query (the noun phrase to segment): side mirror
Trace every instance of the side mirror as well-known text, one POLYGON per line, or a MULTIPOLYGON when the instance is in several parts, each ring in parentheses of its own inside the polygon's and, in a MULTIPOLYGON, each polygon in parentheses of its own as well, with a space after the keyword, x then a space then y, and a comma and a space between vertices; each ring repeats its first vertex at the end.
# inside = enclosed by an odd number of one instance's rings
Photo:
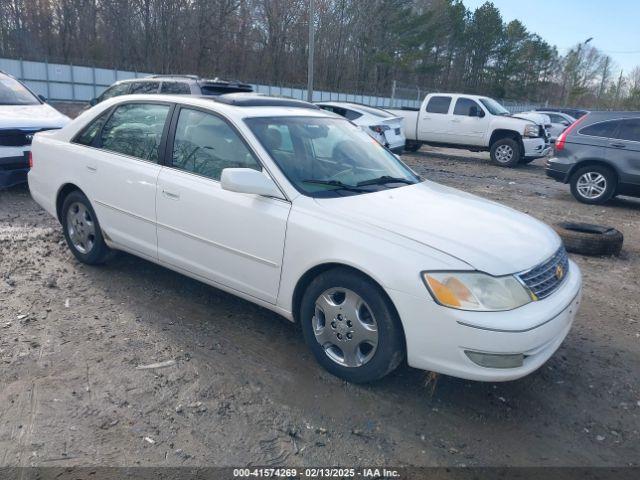
POLYGON ((481 118, 484 117, 484 111, 478 107, 474 105, 469 108, 469 116, 472 117, 477 117, 481 118))
POLYGON ((566 127, 568 127, 570 124, 571 123, 565 120, 564 120, 560 122, 562 123, 561 124, 566 127))
POLYGON ((248 168, 227 168, 222 170, 221 177, 221 185, 224 190, 240 193, 260 195, 284 199, 283 195, 273 180, 260 171, 248 168))
POLYGON ((47 102, 47 98, 44 96, 40 94, 37 95, 40 100, 45 103, 47 102))
POLYGON ((98 102, 97 98, 93 98, 89 101, 89 105, 91 106, 95 106, 98 102))

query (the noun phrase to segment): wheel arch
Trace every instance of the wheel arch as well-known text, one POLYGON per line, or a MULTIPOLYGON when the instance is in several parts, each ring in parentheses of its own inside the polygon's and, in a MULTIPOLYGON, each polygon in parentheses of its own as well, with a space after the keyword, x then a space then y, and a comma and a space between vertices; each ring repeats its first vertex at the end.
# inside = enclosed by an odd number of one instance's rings
POLYGON ((590 166, 597 166, 604 167, 610 170, 614 173, 616 181, 616 186, 619 182, 620 178, 620 173, 614 164, 605 160, 601 158, 588 158, 590 159, 583 160, 573 165, 567 174, 566 179, 564 183, 569 183, 575 172, 582 168, 590 166))
POLYGON ((491 148, 494 143, 499 140, 505 138, 511 138, 517 141, 521 148, 522 153, 524 153, 524 147, 521 135, 517 131, 508 129, 497 129, 492 132, 489 142, 489 148, 491 148))
POLYGON ((369 274, 360 269, 344 263, 336 262, 328 262, 316 265, 310 268, 300 277, 295 286, 292 299, 292 317, 295 323, 300 323, 299 313, 303 295, 310 283, 319 275, 329 270, 336 268, 343 268, 356 273, 366 278, 375 284, 380 290, 388 304, 393 310, 400 324, 402 331, 402 335, 405 340, 405 350, 406 348, 406 339, 404 329, 398 310, 393 301, 386 292, 382 284, 369 274))
POLYGON ((86 196, 82 190, 76 185, 72 183, 67 183, 62 185, 58 192, 56 196, 56 215, 59 221, 62 221, 62 208, 65 199, 68 195, 74 191, 78 191, 86 196))

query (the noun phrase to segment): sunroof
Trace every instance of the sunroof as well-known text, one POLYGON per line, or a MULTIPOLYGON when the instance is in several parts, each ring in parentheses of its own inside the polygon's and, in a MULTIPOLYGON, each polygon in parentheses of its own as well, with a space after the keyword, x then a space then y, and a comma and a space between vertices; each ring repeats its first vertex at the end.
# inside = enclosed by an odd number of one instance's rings
POLYGON ((261 106, 268 107, 275 106, 314 109, 320 108, 311 103, 299 100, 259 95, 247 93, 231 93, 229 94, 224 94, 213 97, 205 97, 217 102, 235 106, 246 107, 252 107, 261 106))

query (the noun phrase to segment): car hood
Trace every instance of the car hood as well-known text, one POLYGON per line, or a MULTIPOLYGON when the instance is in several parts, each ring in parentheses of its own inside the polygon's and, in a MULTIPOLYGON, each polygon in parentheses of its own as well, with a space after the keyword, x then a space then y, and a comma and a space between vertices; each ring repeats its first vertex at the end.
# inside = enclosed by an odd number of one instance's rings
POLYGON ((524 112, 522 113, 518 113, 511 115, 514 117, 532 121, 539 125, 545 125, 550 124, 550 118, 548 115, 535 113, 524 112))
POLYGON ((5 129, 22 128, 26 129, 55 128, 61 128, 71 121, 70 119, 56 110, 48 104, 40 104, 36 105, 0 105, 0 129, 5 129))
POLYGON ((549 226, 527 215, 502 205, 447 187, 427 181, 419 184, 381 191, 374 193, 327 199, 316 199, 317 204, 332 211, 332 215, 343 215, 347 220, 360 222, 364 225, 381 229, 392 235, 397 235, 442 252, 461 260, 476 269, 496 276, 516 273, 530 268, 548 259, 561 245, 560 238, 549 226))

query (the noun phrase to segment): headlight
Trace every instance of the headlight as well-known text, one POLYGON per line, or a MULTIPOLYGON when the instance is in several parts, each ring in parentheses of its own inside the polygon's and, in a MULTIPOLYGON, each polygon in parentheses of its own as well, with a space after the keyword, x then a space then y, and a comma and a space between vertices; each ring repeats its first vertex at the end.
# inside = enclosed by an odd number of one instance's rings
POLYGON ((422 274, 426 285, 437 303, 447 307, 463 310, 486 311, 501 311, 514 309, 532 301, 532 297, 521 283, 513 276, 494 277, 480 272, 426 272, 422 274))
POLYGON ((539 126, 537 124, 535 125, 526 125, 524 131, 524 136, 527 137, 538 137, 540 132, 539 126))

